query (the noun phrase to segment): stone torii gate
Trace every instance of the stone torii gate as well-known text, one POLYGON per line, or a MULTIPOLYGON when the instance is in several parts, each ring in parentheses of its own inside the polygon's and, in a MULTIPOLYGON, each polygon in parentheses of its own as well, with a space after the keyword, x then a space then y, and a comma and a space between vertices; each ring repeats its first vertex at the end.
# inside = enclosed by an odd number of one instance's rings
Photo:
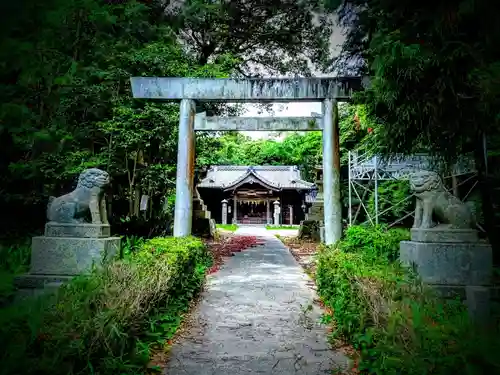
POLYGON ((195 131, 228 131, 232 130, 249 131, 292 131, 323 130, 323 166, 325 242, 328 246, 340 239, 342 232, 342 207, 340 199, 340 169, 338 129, 338 101, 349 101, 353 91, 361 89, 361 79, 357 77, 351 78, 305 78, 225 79, 190 78, 131 77, 133 98, 169 101, 180 101, 175 212, 174 221, 174 237, 181 237, 191 235, 193 188, 194 190, 195 131), (208 117, 204 114, 196 114, 196 101, 219 102, 274 102, 321 101, 323 106, 321 121, 312 117, 277 118, 208 117))

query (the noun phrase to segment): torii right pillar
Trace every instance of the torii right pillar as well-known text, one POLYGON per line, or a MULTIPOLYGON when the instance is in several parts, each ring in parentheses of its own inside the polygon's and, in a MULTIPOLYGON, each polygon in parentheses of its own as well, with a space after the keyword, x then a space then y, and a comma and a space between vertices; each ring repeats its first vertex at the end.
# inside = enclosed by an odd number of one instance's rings
POLYGON ((342 206, 340 196, 340 160, 339 145, 338 104, 336 100, 332 99, 327 99, 323 101, 323 179, 324 203, 324 244, 331 245, 337 242, 342 237, 342 206))

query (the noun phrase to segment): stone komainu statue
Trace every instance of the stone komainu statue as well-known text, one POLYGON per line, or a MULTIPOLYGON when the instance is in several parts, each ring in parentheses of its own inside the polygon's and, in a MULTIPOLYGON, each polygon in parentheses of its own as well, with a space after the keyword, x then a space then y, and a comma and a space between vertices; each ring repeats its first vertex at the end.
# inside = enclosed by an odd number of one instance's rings
POLYGON ((84 171, 80 174, 76 188, 72 192, 56 198, 50 196, 47 209, 47 217, 50 222, 65 223, 73 223, 80 224, 86 222, 85 218, 90 210, 92 224, 108 224, 105 199, 104 194, 104 189, 110 182, 108 173, 95 167, 84 171))
POLYGON ((449 227, 455 229, 474 229, 476 224, 474 211, 474 207, 472 202, 465 203, 447 191, 444 186, 441 179, 437 173, 430 171, 420 171, 410 175, 410 186, 416 197, 416 202, 415 219, 413 228, 418 228, 425 229, 434 227, 436 224, 433 220, 433 214, 441 224, 448 224, 449 227))

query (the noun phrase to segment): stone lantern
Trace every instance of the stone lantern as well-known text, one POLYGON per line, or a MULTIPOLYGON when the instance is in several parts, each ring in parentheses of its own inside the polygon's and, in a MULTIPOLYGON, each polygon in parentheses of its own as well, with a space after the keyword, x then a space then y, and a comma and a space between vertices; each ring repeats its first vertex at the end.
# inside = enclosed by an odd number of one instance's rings
POLYGON ((273 201, 274 209, 274 225, 279 225, 280 223, 280 214, 281 210, 280 207, 280 203, 277 199, 274 203, 273 201))
POLYGON ((222 224, 225 225, 227 224, 228 210, 228 201, 225 199, 221 201, 222 205, 222 224))

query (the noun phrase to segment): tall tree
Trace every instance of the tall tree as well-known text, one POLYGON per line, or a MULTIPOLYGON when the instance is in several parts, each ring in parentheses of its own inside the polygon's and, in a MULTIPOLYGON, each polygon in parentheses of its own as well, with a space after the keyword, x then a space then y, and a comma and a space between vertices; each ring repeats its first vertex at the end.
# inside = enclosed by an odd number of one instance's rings
POLYGON ((277 74, 309 74, 308 60, 320 65, 328 60, 329 40, 332 30, 332 22, 330 18, 318 13, 318 1, 275 0, 263 1, 257 0, 186 0, 181 5, 170 8, 170 19, 176 26, 176 31, 186 47, 196 55, 201 65, 230 55, 235 67, 242 75, 277 74))
POLYGON ((46 200, 49 195, 58 195, 71 189, 79 172, 86 167, 101 167, 112 172, 115 213, 125 216, 137 215, 138 193, 150 194, 156 200, 168 195, 174 187, 178 110, 176 105, 150 104, 133 100, 130 93, 129 77, 133 75, 225 77, 231 72, 226 63, 200 65, 182 49, 175 35, 160 16, 154 14, 152 5, 131 0, 117 2, 96 0, 48 0, 41 5, 33 0, 19 2, 2 3, 0 30, 0 60, 2 64, 0 75, 0 138, 2 142, 0 171, 2 175, 0 205, 3 216, 14 210, 19 213, 9 220, 1 220, 11 225, 6 231, 22 230, 25 224, 34 229, 43 224, 46 200))
POLYGON ((436 1, 432 3, 388 0, 327 0, 327 5, 338 12, 342 24, 348 29, 346 42, 340 60, 345 71, 356 67, 359 72, 371 76, 371 87, 359 97, 366 104, 368 115, 380 124, 376 131, 381 153, 388 155, 425 150, 449 163, 455 162, 459 156, 469 152, 473 155, 478 170, 486 226, 492 243, 498 248, 498 241, 495 236, 491 197, 484 144, 485 138, 498 139, 500 119, 500 51, 497 47, 500 36, 500 26, 495 13, 491 11, 491 3, 485 0, 436 1))

